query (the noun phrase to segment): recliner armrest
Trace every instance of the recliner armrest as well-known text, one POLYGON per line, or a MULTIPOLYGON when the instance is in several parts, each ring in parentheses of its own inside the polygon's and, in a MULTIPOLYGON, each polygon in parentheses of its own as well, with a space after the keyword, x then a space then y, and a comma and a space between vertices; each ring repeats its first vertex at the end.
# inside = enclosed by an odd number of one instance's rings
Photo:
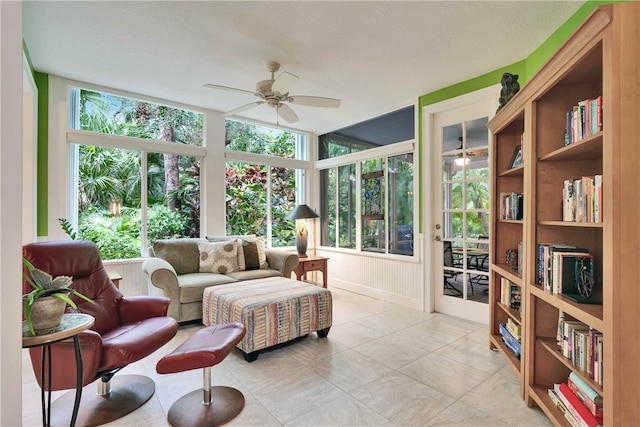
POLYGON ((274 249, 267 249, 265 252, 269 268, 280 271, 285 278, 290 278, 293 271, 297 266, 299 262, 298 254, 282 250, 274 249))
POLYGON ((118 306, 120 318, 122 323, 129 323, 144 320, 153 317, 166 317, 171 299, 161 296, 133 296, 131 297, 123 298, 118 306))

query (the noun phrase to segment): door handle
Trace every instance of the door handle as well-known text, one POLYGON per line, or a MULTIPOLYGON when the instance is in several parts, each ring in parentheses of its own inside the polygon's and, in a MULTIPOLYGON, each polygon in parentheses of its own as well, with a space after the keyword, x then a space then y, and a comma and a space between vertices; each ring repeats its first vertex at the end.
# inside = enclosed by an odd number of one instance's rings
POLYGON ((435 236, 435 240, 439 242, 443 240, 442 239, 441 236, 437 235, 435 236))

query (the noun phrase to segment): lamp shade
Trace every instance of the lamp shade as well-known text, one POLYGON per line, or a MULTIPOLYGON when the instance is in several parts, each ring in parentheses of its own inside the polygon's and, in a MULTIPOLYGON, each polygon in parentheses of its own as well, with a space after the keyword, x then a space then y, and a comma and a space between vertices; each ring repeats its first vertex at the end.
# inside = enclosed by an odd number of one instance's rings
POLYGON ((291 220, 303 219, 310 218, 317 218, 320 216, 306 204, 302 204, 296 206, 292 212, 288 215, 287 215, 286 219, 291 220))

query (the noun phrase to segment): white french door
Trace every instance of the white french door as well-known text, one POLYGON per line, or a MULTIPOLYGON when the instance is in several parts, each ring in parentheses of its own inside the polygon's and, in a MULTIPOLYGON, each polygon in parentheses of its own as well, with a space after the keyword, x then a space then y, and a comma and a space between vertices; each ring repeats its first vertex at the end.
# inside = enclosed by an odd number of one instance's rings
POLYGON ((489 278, 489 236, 490 224, 489 211, 490 187, 489 164, 489 132, 486 126, 495 109, 494 99, 488 100, 434 113, 431 130, 431 163, 432 172, 431 198, 431 245, 430 252, 433 256, 431 282, 433 286, 435 307, 436 311, 487 324, 489 316, 488 300, 489 278))

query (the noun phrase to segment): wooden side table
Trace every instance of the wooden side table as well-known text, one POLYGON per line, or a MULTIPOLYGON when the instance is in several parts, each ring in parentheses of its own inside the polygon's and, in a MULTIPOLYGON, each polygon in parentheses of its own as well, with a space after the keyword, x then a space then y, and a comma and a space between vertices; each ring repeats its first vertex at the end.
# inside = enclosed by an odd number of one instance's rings
POLYGON ((93 316, 79 313, 75 314, 64 314, 60 325, 43 334, 33 336, 29 330, 25 320, 22 324, 22 348, 38 346, 43 346, 41 361, 41 376, 43 383, 41 395, 43 422, 43 426, 49 426, 51 419, 51 364, 48 364, 48 372, 45 377, 45 360, 50 359, 51 355, 50 345, 58 341, 73 337, 76 362, 76 373, 77 377, 75 401, 71 421, 71 426, 75 425, 82 393, 83 379, 83 364, 78 335, 83 331, 88 329, 94 324, 95 320, 93 316), (48 392, 48 406, 45 402, 45 378, 48 378, 48 383, 46 387, 48 392))
POLYGON ((122 276, 117 272, 110 272, 112 273, 108 273, 109 277, 117 288, 119 289, 120 283, 121 279, 122 281, 122 276))
POLYGON ((328 258, 314 255, 310 255, 303 258, 299 258, 299 263, 294 271, 296 275, 297 280, 301 280, 301 276, 303 280, 307 280, 307 273, 311 271, 321 271, 323 276, 323 287, 327 288, 328 284, 327 283, 328 278, 327 275, 327 262, 328 258))

